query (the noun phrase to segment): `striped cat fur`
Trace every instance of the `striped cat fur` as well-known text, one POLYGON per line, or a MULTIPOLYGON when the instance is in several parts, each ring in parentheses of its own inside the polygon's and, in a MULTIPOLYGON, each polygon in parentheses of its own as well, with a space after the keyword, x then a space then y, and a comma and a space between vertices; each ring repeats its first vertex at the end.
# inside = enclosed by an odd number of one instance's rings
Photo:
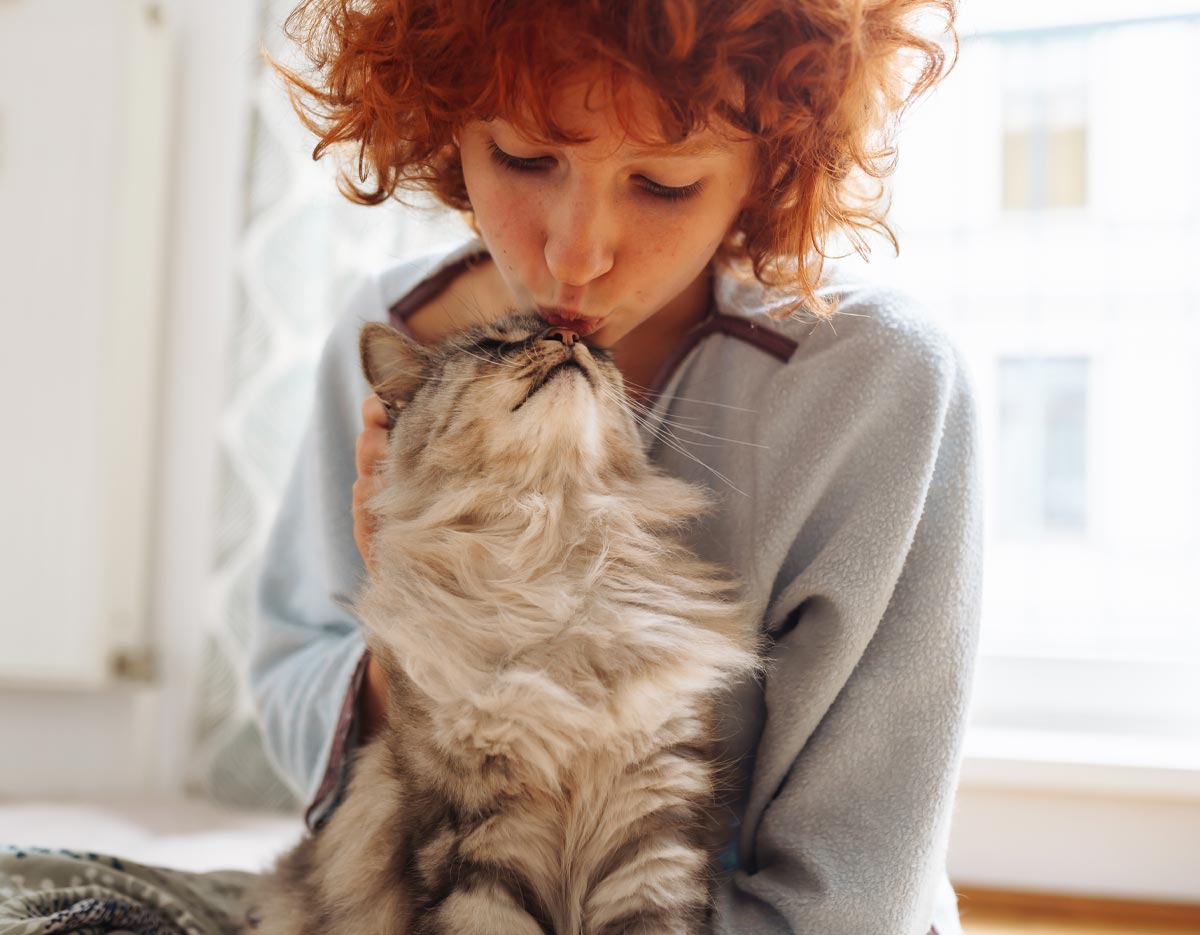
POLYGON ((354 603, 369 647, 388 677, 388 724, 357 752, 344 799, 326 823, 282 859, 251 896, 255 935, 691 935, 705 930, 716 856, 729 840, 726 770, 715 758, 714 702, 735 680, 762 672, 758 614, 738 601, 735 580, 685 548, 680 532, 712 505, 704 490, 663 474, 646 459, 619 372, 608 354, 530 316, 510 316, 431 345, 420 344, 379 323, 366 326, 360 344, 365 375, 394 418, 380 492, 370 505, 377 521, 371 552, 375 573, 354 603))

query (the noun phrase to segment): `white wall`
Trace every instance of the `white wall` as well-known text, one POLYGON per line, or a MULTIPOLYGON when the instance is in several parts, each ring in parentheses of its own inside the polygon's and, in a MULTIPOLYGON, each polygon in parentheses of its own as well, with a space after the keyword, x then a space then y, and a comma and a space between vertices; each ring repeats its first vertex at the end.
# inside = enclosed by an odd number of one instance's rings
POLYGON ((5 340, 0 348, 0 398, 6 399, 4 481, 0 488, 0 590, 0 684, 97 685, 107 681, 115 654, 137 655, 144 643, 157 371, 155 349, 159 334, 167 129, 167 50, 162 30, 129 0, 69 1, 54 7, 25 2, 0 5, 0 275, 5 340), (45 69, 47 49, 55 49, 57 67, 45 69), (29 94, 30 75, 39 75, 37 94, 29 94), (85 87, 89 106, 79 107, 85 87))
MULTIPOLYGON (((169 0, 158 5, 112 0, 79 0, 50 10, 61 35, 80 33, 81 51, 65 58, 94 68, 57 107, 41 112, 46 124, 27 135, 31 141, 54 125, 76 126, 77 138, 60 152, 51 146, 46 158, 70 158, 70 167, 46 163, 47 173, 26 180, 30 190, 58 185, 91 198, 81 169, 93 155, 96 178, 113 178, 113 167, 85 122, 71 122, 82 87, 104 101, 106 81, 117 87, 121 57, 100 52, 120 49, 120 35, 112 34, 132 8, 141 15, 157 9, 171 39, 171 149, 164 155, 171 193, 164 206, 165 242, 159 245, 164 264, 147 255, 148 267, 165 266, 165 287, 160 294, 162 367, 153 458, 154 471, 141 502, 157 524, 147 532, 151 554, 147 569, 150 636, 158 661, 155 687, 123 685, 32 690, 0 685, 0 749, 41 751, 37 760, 0 757, 0 796, 174 790, 183 770, 196 648, 204 607, 215 442, 225 322, 232 304, 233 260, 240 219, 247 89, 259 59, 253 5, 231 0, 169 0), (85 775, 65 764, 96 763, 85 775)), ((47 288, 70 296, 55 327, 95 327, 99 321, 86 294, 103 275, 84 266, 57 264, 40 277, 47 288)), ((37 413, 48 399, 67 439, 84 428, 72 422, 73 408, 44 391, 49 382, 26 387, 27 412, 37 413)), ((77 262, 99 257, 119 233, 120 221, 111 229, 83 229, 70 253, 77 262)), ((70 566, 53 569, 52 584, 68 592, 73 586, 70 566)), ((5 40, 45 49, 32 32, 6 31, 5 40)), ((0 10, 5 15, 45 9, 31 0, 17 0, 0 10)), ((52 342, 38 341, 25 349, 53 363, 52 342)), ((96 185, 95 197, 113 199, 119 187, 96 185)), ((65 231, 73 231, 69 218, 50 218, 65 231)), ((15 320, 12 307, 4 308, 5 327, 15 320)), ((99 132, 112 117, 101 110, 99 132)))

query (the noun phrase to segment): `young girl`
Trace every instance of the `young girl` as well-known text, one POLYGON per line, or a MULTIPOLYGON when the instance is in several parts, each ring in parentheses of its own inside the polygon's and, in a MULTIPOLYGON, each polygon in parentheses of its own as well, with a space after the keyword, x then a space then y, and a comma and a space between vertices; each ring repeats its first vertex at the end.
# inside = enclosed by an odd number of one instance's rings
MULTIPOLYGON (((771 641, 769 673, 735 692, 722 715, 726 752, 741 768, 741 825, 716 896, 715 933, 846 935, 962 935, 944 862, 980 611, 980 511, 975 419, 969 382, 953 345, 896 294, 843 280, 822 264, 831 237, 885 229, 878 201, 860 182, 884 174, 894 117, 944 70, 942 48, 916 30, 934 12, 950 28, 952 0, 307 0, 288 22, 315 67, 309 75, 288 74, 300 113, 326 148, 350 149, 345 194, 367 205, 419 188, 466 214, 479 238, 458 251, 397 265, 364 284, 331 335, 321 361, 313 417, 265 558, 251 677, 271 756, 307 802, 306 821, 316 828, 337 808, 357 746, 381 727, 384 686, 347 605, 369 567, 374 463, 384 454, 387 418, 358 371, 357 333, 365 321, 387 321, 425 342, 519 308, 611 351, 627 382, 650 455, 668 472, 711 487, 721 505, 694 534, 694 548, 738 573, 771 641)), ((189 876, 188 907, 228 907, 230 893, 210 892, 189 876)))
POLYGON ((316 826, 336 807, 353 748, 380 726, 384 685, 341 601, 352 593, 370 554, 373 465, 384 454, 386 417, 357 371, 355 336, 365 320, 388 321, 426 342, 512 309, 530 310, 610 350, 629 384, 653 457, 670 472, 711 486, 723 505, 696 536, 695 548, 739 573, 773 643, 770 676, 743 689, 726 714, 727 751, 742 765, 743 820, 719 899, 716 928, 730 933, 954 933, 959 927, 943 864, 978 616, 979 510, 970 390, 952 346, 894 295, 822 279, 821 252, 830 234, 880 226, 875 204, 854 186, 856 175, 879 173, 891 121, 907 97, 934 81, 944 65, 939 47, 915 34, 916 18, 949 5, 911 0, 632 0, 628 2, 359 2, 309 0, 290 21, 316 70, 289 79, 319 146, 351 149, 344 191, 365 204, 420 187, 467 215, 480 239, 460 251, 398 266, 366 286, 333 334, 322 361, 315 420, 267 555, 253 680, 274 757, 309 800, 308 822, 316 826))

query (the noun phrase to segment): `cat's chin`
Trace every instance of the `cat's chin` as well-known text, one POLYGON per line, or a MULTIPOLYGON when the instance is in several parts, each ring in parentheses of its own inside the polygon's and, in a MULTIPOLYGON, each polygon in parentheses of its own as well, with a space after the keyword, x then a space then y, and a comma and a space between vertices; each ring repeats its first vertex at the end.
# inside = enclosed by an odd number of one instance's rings
POLYGON ((569 406, 582 395, 589 397, 593 395, 593 380, 577 361, 567 360, 548 371, 529 391, 527 396, 512 409, 514 413, 527 406, 533 406, 540 409, 557 403, 569 406))
POLYGON ((535 396, 549 390, 561 391, 568 381, 577 384, 571 387, 572 392, 580 386, 577 381, 581 380, 583 385, 590 387, 590 379, 580 364, 575 359, 569 359, 551 369, 531 395, 535 396))
POLYGON ((554 478, 579 480, 593 473, 603 460, 603 438, 610 430, 602 399, 585 373, 578 366, 563 366, 548 374, 544 382, 513 411, 517 428, 512 438, 523 451, 521 474, 528 480, 538 476, 546 480, 554 478))
POLYGON ((561 402, 567 393, 575 393, 581 390, 590 392, 594 377, 589 375, 581 363, 572 357, 555 365, 532 384, 524 397, 513 407, 512 412, 516 413, 530 403, 551 398, 561 402))

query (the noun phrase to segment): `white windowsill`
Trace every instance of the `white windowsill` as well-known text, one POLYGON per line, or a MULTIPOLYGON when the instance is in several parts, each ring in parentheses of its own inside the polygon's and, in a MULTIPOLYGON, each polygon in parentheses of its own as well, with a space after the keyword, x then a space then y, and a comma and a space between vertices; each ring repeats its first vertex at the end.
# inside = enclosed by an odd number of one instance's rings
POLYGON ((1200 879, 1195 872, 1196 841, 1200 839, 1200 743, 1181 732, 1174 738, 1155 735, 974 727, 969 731, 951 831, 947 866, 956 885, 1200 904, 1200 879))
POLYGON ((972 727, 968 732, 960 782, 960 788, 1061 792, 1080 795, 1113 796, 1192 801, 1200 801, 1200 740, 1189 738, 1093 734, 972 727))

